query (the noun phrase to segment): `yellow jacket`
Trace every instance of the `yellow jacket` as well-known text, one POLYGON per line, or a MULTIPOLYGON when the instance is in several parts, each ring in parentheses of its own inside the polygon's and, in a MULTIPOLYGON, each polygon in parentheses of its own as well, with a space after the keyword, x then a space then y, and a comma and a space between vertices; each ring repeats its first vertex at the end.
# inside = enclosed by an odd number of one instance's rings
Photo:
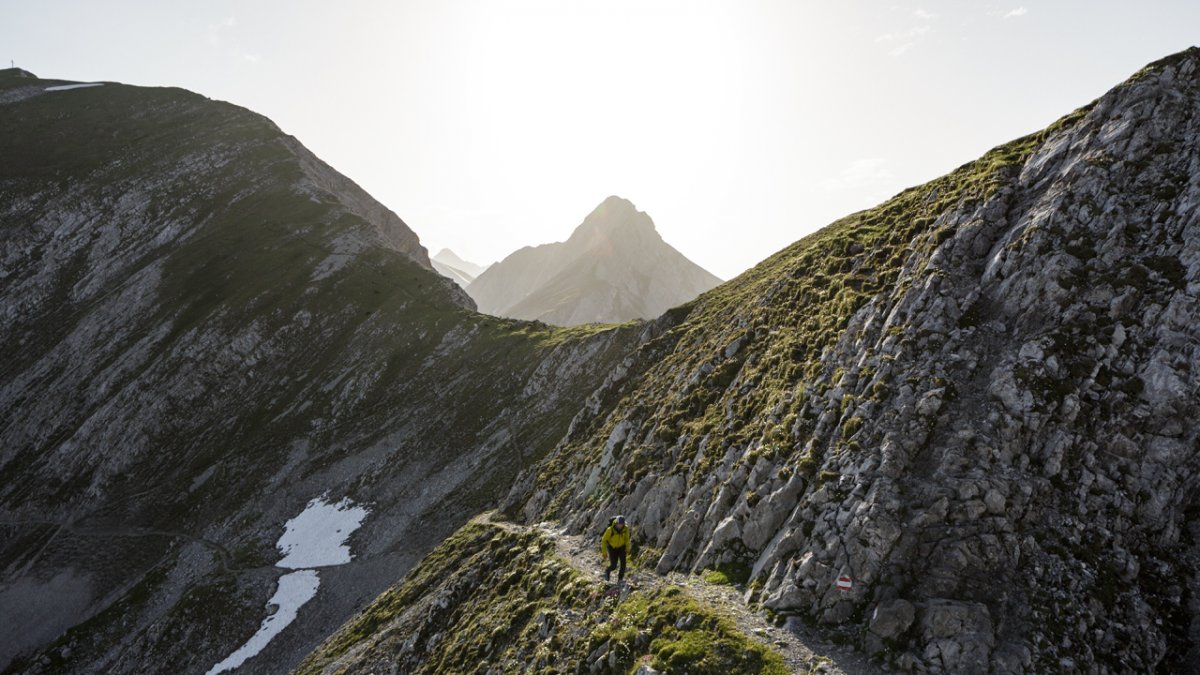
POLYGON ((609 526, 603 534, 601 542, 601 554, 606 556, 609 548, 618 548, 625 547, 629 542, 631 538, 631 527, 627 523, 619 531, 614 524, 609 526))

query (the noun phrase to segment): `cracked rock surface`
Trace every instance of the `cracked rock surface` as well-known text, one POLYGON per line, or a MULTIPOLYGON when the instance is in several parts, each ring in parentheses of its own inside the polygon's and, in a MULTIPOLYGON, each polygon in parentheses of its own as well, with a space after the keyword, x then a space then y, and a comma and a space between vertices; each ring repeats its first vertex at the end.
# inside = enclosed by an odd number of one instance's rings
POLYGON ((694 305, 679 325, 645 348, 658 350, 655 365, 621 391, 622 404, 595 417, 592 434, 568 437, 548 460, 519 479, 504 508, 531 520, 558 517, 574 531, 593 531, 612 513, 626 513, 658 555, 659 572, 747 564, 758 589, 748 598, 778 613, 819 622, 900 669, 938 672, 1022 672, 1058 670, 1144 671, 1187 664, 1197 620, 1190 598, 1197 574, 1190 529, 1197 514, 1200 310, 1200 50, 1193 49, 1154 64, 1048 129, 994 150, 982 159, 801 241, 694 305), (853 579, 849 591, 835 587, 839 575, 853 579))

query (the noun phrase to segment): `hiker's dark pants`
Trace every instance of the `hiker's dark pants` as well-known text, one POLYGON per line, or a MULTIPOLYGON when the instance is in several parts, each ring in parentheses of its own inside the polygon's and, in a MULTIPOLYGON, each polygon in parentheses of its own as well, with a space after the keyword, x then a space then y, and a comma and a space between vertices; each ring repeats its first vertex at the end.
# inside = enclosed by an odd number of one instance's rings
POLYGON ((618 580, 623 580, 626 569, 626 546, 616 547, 608 546, 610 565, 606 573, 606 575, 617 569, 619 564, 618 580))

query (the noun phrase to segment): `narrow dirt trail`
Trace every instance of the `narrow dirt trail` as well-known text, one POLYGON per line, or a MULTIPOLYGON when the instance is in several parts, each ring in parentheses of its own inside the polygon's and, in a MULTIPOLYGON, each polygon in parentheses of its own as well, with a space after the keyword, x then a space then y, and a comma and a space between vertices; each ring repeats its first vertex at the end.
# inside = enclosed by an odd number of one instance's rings
MULTIPOLYGON (((746 606, 738 589, 731 585, 711 584, 696 576, 674 572, 664 576, 637 567, 631 562, 626 575, 626 586, 633 590, 652 591, 663 586, 675 586, 708 606, 715 607, 733 619, 738 628, 749 637, 781 654, 786 664, 794 673, 840 675, 864 675, 881 672, 879 666, 871 664, 866 656, 852 649, 831 644, 797 622, 791 620, 784 626, 775 626, 761 613, 755 612, 746 606)), ((569 535, 549 524, 542 523, 536 528, 554 541, 559 555, 585 576, 598 583, 605 583, 603 576, 608 561, 602 561, 598 544, 589 538, 579 535, 569 535)))

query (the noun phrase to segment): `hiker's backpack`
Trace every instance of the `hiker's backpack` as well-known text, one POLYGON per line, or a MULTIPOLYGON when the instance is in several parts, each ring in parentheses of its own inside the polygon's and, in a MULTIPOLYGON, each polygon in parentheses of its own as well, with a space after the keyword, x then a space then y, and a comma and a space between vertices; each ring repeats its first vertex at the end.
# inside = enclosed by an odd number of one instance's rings
POLYGON ((616 521, 616 517, 612 517, 609 522, 607 526, 602 531, 599 536, 600 540, 602 541, 605 533, 607 532, 609 528, 614 528, 616 521))

